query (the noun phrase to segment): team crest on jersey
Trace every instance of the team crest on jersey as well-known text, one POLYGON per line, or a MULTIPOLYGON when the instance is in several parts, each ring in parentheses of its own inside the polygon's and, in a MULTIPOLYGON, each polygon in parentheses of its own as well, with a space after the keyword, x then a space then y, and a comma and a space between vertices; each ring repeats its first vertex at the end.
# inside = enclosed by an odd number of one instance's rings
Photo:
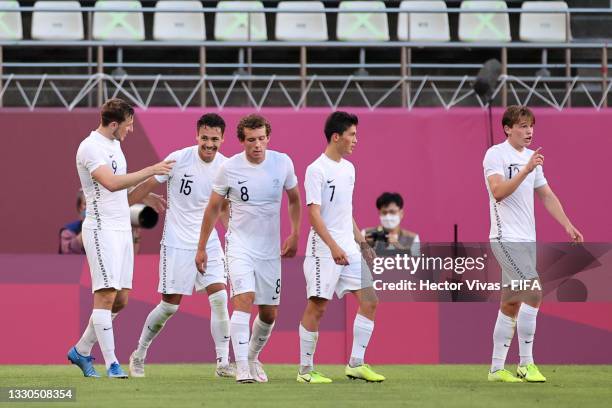
POLYGON ((280 180, 278 178, 274 178, 276 179, 273 179, 273 188, 275 188, 275 189, 280 187, 280 180))

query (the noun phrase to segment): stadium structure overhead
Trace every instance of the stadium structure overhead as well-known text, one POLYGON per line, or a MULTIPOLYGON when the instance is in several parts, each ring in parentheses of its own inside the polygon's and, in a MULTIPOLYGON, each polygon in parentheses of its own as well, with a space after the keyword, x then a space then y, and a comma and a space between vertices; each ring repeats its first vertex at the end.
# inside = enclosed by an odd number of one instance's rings
POLYGON ((121 96, 142 109, 155 106, 172 106, 182 109, 193 106, 226 107, 321 107, 362 106, 367 108, 439 106, 448 109, 459 106, 487 107, 520 104, 561 109, 575 105, 598 110, 606 106, 612 83, 608 78, 608 56, 612 10, 608 1, 371 1, 101 1, 0 1, 0 104, 5 107, 63 107, 70 109, 99 105, 106 97, 121 96), (471 88, 485 60, 499 59, 502 69, 490 102, 480 98, 471 88))

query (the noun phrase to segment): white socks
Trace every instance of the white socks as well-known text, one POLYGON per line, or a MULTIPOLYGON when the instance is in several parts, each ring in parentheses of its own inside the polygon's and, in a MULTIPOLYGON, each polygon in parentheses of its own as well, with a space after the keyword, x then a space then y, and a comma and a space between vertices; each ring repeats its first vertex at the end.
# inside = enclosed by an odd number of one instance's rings
POLYGON ((115 348, 111 312, 110 310, 100 309, 93 309, 91 317, 92 324, 102 352, 105 362, 107 370, 113 362, 118 362, 114 352, 115 348))
MULTIPOLYGON (((93 347, 97 341, 97 337, 94 328, 91 315, 87 326, 81 338, 78 342, 75 347, 78 353, 83 356, 90 356, 93 347)), ((118 313, 111 313, 111 319, 114 320, 118 313)))
POLYGON ((224 290, 220 290, 208 296, 211 312, 211 318, 210 322, 211 328, 211 333, 215 344, 217 363, 226 366, 229 364, 230 323, 227 305, 227 292, 224 290))
POLYGON ((154 338, 156 337, 163 327, 168 319, 176 313, 179 307, 178 305, 174 305, 163 301, 161 301, 149 314, 146 320, 140 337, 138 347, 134 353, 135 357, 143 359, 146 359, 147 350, 154 338))
POLYGON ((363 364, 365 352, 374 328, 374 321, 368 319, 360 314, 356 314, 353 330, 353 342, 351 355, 349 364, 352 368, 363 364))
POLYGON ((312 332, 308 331, 300 324, 299 328, 300 346, 300 374, 305 374, 313 370, 314 366, 314 355, 318 338, 318 332, 312 332))
POLYGON ((519 346, 520 366, 525 366, 533 362, 533 357, 532 353, 534 337, 536 328, 536 321, 538 309, 523 303, 519 310, 517 321, 517 330, 519 342, 519 346))
POLYGON ((231 340, 235 358, 237 364, 240 363, 246 363, 248 359, 249 349, 249 331, 250 313, 234 310, 231 317, 230 331, 231 333, 231 340))
POLYGON ((513 318, 504 314, 499 310, 493 334, 493 351, 491 369, 490 371, 493 372, 504 369, 504 366, 506 358, 514 333, 516 322, 513 318))
POLYGON ((253 323, 252 329, 252 333, 249 345, 248 358, 249 361, 254 361, 258 360, 259 355, 261 351, 268 341, 271 333, 274 326, 274 322, 270 324, 264 322, 260 319, 258 314, 253 323))

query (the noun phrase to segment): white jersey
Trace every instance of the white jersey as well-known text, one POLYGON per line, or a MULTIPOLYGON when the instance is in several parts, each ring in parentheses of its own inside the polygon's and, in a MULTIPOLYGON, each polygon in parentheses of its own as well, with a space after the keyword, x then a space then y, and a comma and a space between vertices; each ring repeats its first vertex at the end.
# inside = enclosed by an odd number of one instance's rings
MULTIPOLYGON (((220 153, 216 154, 214 160, 210 163, 203 162, 198 153, 198 145, 176 151, 167 156, 165 160, 176 160, 175 164, 168 176, 154 176, 159 183, 167 182, 167 199, 168 203, 161 244, 169 247, 187 250, 196 250, 198 243, 203 215, 210 198, 214 178, 218 170, 227 158, 220 153)), ((219 259, 223 257, 220 243, 216 229, 213 229, 208 241, 206 249, 209 259, 219 259)))
POLYGON ((127 165, 125 157, 121 149, 120 142, 116 140, 111 140, 96 131, 92 131, 89 136, 82 141, 77 151, 76 158, 77 169, 86 202, 86 215, 82 228, 101 230, 117 230, 126 231, 131 230, 130 216, 127 193, 127 189, 114 192, 108 190, 94 179, 90 174, 103 165, 107 165, 117 175, 125 175, 127 171, 127 165))
MULTIPOLYGON (((305 178, 306 201, 307 205, 313 204, 320 205, 321 216, 328 231, 337 244, 349 255, 361 252, 355 240, 353 226, 353 211, 352 200, 355 181, 355 169, 352 163, 344 159, 339 162, 335 161, 323 154, 307 167, 305 178)), ((329 248, 311 227, 308 239, 308 246, 306 250, 306 255, 318 257, 331 257, 331 252, 329 248)))
POLYGON ((534 190, 547 184, 543 171, 542 166, 537 166, 535 170, 531 172, 513 193, 500 202, 496 202, 490 190, 487 178, 494 174, 499 174, 506 180, 510 179, 520 171, 528 162, 534 151, 526 148, 521 152, 517 151, 509 142, 505 141, 488 149, 483 162, 485 182, 489 196, 491 225, 489 238, 509 242, 514 241, 519 242, 536 240, 536 235, 534 211, 534 190))
POLYGON ((265 159, 261 164, 253 164, 248 161, 244 152, 235 155, 229 159, 221 166, 214 182, 213 189, 216 193, 228 197, 230 202, 230 217, 228 229, 226 236, 226 257, 245 254, 258 259, 274 259, 280 257, 280 212, 283 190, 289 190, 297 186, 297 179, 291 159, 285 154, 274 151, 266 150, 265 159))

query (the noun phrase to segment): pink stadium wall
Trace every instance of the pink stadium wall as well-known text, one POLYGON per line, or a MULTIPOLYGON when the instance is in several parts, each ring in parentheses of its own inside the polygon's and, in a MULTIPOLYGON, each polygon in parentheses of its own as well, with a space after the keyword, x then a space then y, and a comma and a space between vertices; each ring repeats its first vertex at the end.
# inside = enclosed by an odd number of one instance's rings
MULTIPOLYGON (((62 363, 68 346, 76 341, 90 313, 91 299, 87 267, 83 257, 56 257, 58 228, 75 218, 75 193, 79 185, 73 160, 78 144, 97 124, 97 111, 27 110, 4 109, 0 113, 0 123, 3 157, 0 167, 7 183, 0 204, 0 290, 0 308, 19 312, 0 316, 1 327, 13 327, 12 336, 5 336, 0 351, 0 363, 62 363), (30 351, 40 349, 40 325, 47 326, 52 335, 41 354, 30 351), (60 323, 37 319, 40 309, 61 317, 60 323)), ((423 241, 443 242, 452 241, 453 224, 458 224, 460 241, 486 241, 489 226, 488 211, 481 164, 487 145, 486 114, 479 109, 421 109, 410 112, 397 109, 371 111, 355 109, 360 118, 357 149, 350 159, 356 166, 355 217, 362 228, 377 224, 374 201, 385 190, 399 191, 405 197, 406 227, 419 232, 423 241)), ((612 121, 611 111, 538 109, 534 146, 541 146, 546 157, 545 174, 573 220, 588 241, 610 242, 612 235, 612 193, 608 187, 612 121)), ((368 358, 372 363, 485 363, 490 355, 490 333, 497 305, 491 304, 382 303, 368 358)), ((536 350, 540 362, 587 363, 612 363, 612 352, 608 346, 612 340, 612 303, 550 304, 543 307, 536 350), (581 347, 574 347, 575 338, 580 338, 581 347)), ((135 133, 129 136, 124 147, 130 170, 137 170, 194 141, 196 121, 202 110, 152 109, 136 113, 135 133)), ((328 109, 309 109, 298 113, 287 109, 267 109, 261 112, 271 121, 273 129, 270 148, 287 153, 293 158, 301 186, 306 166, 320 154, 325 144, 322 128, 328 109)), ((213 355, 208 330, 208 308, 206 298, 199 296, 188 299, 155 345, 150 361, 212 361, 213 355)), ((141 253, 150 254, 137 257, 133 296, 128 308, 117 321, 118 356, 124 362, 135 345, 145 316, 158 299, 156 292, 159 229, 146 231, 141 253)), ((283 306, 275 334, 265 352, 264 362, 297 362, 297 324, 305 301, 302 268, 297 260, 284 265, 283 306)), ((342 363, 350 349, 350 334, 355 305, 350 302, 335 302, 325 321, 316 359, 321 363, 342 363)), ((241 151, 234 132, 238 119, 251 110, 227 109, 222 112, 228 124, 223 151, 227 156, 241 151)), ((537 206, 538 232, 540 241, 565 241, 562 229, 537 206)), ((501 141, 500 110, 494 110, 495 142, 501 141)), ((308 226, 303 222, 300 249, 302 254, 308 226)))
MULTIPOLYGON (((486 240, 489 226, 487 199, 482 172, 482 159, 487 146, 486 114, 479 109, 421 109, 410 112, 394 109, 373 112, 357 109, 360 119, 357 148, 351 158, 358 172, 354 203, 355 217, 361 227, 376 225, 375 199, 384 190, 401 192, 406 202, 405 226, 420 233, 422 240, 442 242, 453 240, 453 224, 459 224, 459 238, 463 241, 486 240)), ((4 232, 0 238, 0 253, 56 253, 58 228, 75 218, 75 193, 79 186, 75 165, 75 153, 79 143, 98 124, 97 111, 40 110, 33 113, 25 110, 4 109, 0 114, 0 124, 3 156, 0 167, 5 177, 5 192, 0 203, 0 223, 4 232)), ((545 172, 551 185, 564 204, 567 211, 589 241, 610 241, 612 234, 612 219, 607 211, 612 207, 612 191, 606 187, 610 172, 609 157, 612 150, 612 111, 536 109, 537 121, 534 145, 541 146, 546 157, 545 172)), ((124 148, 130 169, 135 170, 159 160, 171 152, 194 142, 196 121, 203 111, 194 108, 183 112, 172 109, 152 109, 136 114, 135 132, 126 139, 124 148)), ((321 129, 329 110, 311 109, 297 113, 288 109, 268 109, 261 112, 271 120, 273 130, 270 148, 288 153, 293 159, 301 187, 306 166, 320 154, 326 143, 321 129)), ((223 152, 229 156, 241 150, 235 134, 236 121, 251 110, 227 109, 222 112, 228 124, 223 152)), ((564 241, 564 232, 537 206, 539 240, 564 241)), ((157 253, 160 227, 145 234, 142 253, 157 253)), ((503 139, 500 123, 501 111, 495 109, 493 118, 496 143, 503 139)), ((308 226, 303 222, 302 251, 308 226)))

